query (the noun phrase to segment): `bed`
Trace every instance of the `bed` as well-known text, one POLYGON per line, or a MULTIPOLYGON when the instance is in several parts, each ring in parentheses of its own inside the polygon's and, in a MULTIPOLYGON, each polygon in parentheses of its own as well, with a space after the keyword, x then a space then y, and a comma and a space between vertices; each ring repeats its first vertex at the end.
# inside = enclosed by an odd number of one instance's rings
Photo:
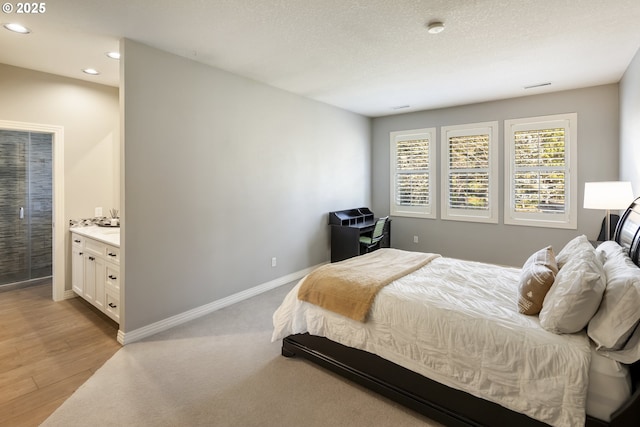
MULTIPOLYGON (((516 269, 435 256, 424 265, 382 287, 376 295, 367 320, 355 320, 297 298, 304 279, 291 291, 274 315, 274 340, 282 339, 282 356, 305 358, 444 424, 452 426, 545 426, 635 426, 640 425, 640 331, 636 317, 640 317, 640 306, 629 305, 630 293, 621 299, 613 277, 617 268, 633 269, 632 276, 637 273, 640 248, 640 205, 637 199, 620 218, 613 241, 598 246, 588 260, 597 257, 601 269, 589 275, 573 272, 595 281, 602 276, 600 299, 589 296, 591 307, 579 313, 589 312, 586 326, 574 332, 555 330, 549 312, 558 300, 561 271, 567 278, 575 264, 571 244, 576 244, 578 237, 557 253, 565 258, 544 301, 545 316, 518 314, 518 282, 526 268, 516 269), (385 302, 395 300, 409 304, 402 312, 411 322, 415 311, 430 312, 429 318, 407 329, 400 329, 398 317, 387 317, 385 302), (412 302, 403 292, 418 287, 425 298, 439 301, 432 306, 412 302), (500 294, 498 306, 487 306, 484 298, 478 304, 466 303, 468 289, 474 289, 473 299, 500 294), (453 284, 453 289, 440 290, 438 286, 420 284, 430 277, 453 284), (618 327, 622 322, 626 329, 613 343, 606 327, 618 327), (482 346, 474 345, 463 334, 481 334, 482 346), (492 313, 488 318, 474 318, 479 308, 492 313), (472 271, 472 276, 452 277, 462 270, 472 271), (414 348, 414 341, 424 342, 426 350, 414 348), (621 313, 631 314, 632 320, 619 319, 621 313), (533 349, 521 350, 525 340, 533 349), (378 331, 386 329, 381 336, 372 340, 378 331), (451 308, 462 301, 464 309, 451 308), (615 303, 627 304, 623 311, 615 303), (473 366, 479 360, 483 366, 473 366)), ((626 289, 640 295, 636 288, 639 282, 625 279, 626 289)))

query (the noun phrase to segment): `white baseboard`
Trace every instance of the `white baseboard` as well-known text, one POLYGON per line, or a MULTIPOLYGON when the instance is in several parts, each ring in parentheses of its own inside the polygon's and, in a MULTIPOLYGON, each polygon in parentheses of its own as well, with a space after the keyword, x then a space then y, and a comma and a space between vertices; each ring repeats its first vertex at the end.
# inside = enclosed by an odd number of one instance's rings
POLYGON ((303 277, 322 264, 321 264, 289 274, 273 280, 243 291, 173 316, 132 331, 126 332, 119 330, 117 336, 118 342, 124 345, 129 344, 163 331, 195 319, 218 310, 286 284, 303 277))

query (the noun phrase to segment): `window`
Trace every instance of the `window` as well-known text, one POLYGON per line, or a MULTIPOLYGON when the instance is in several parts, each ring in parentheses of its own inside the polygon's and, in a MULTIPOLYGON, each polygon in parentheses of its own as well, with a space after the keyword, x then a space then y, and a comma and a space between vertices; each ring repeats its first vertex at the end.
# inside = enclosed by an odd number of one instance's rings
POLYGON ((573 229, 577 228, 577 175, 576 170, 577 148, 577 113, 523 119, 505 120, 505 187, 507 191, 505 198, 505 223, 510 224, 573 229))
POLYGON ((435 128, 390 132, 391 160, 391 190, 390 211, 391 215, 427 218, 435 218, 435 210, 433 206, 434 199, 433 194, 435 187, 435 128))
POLYGON ((442 127, 441 133, 442 143, 442 177, 443 185, 441 209, 443 219, 494 223, 498 223, 498 122, 491 122, 442 127))

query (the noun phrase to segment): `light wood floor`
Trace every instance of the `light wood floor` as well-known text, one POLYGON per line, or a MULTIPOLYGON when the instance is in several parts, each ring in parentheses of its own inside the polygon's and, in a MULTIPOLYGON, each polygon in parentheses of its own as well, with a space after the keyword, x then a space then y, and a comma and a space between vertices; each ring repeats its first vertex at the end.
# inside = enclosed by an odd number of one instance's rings
POLYGON ((38 426, 121 347, 116 338, 118 326, 79 297, 55 303, 52 299, 52 287, 49 283, 22 289, 0 292, 0 426, 38 426))

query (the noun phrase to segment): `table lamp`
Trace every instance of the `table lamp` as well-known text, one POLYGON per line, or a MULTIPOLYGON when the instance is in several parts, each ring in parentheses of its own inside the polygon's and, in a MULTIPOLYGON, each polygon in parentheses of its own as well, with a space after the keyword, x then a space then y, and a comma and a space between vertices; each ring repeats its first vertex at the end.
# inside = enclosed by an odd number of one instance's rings
POLYGON ((610 211, 626 209, 633 200, 633 192, 630 182, 616 181, 609 181, 605 182, 586 182, 584 196, 584 209, 599 209, 606 210, 606 240, 610 240, 610 211))

